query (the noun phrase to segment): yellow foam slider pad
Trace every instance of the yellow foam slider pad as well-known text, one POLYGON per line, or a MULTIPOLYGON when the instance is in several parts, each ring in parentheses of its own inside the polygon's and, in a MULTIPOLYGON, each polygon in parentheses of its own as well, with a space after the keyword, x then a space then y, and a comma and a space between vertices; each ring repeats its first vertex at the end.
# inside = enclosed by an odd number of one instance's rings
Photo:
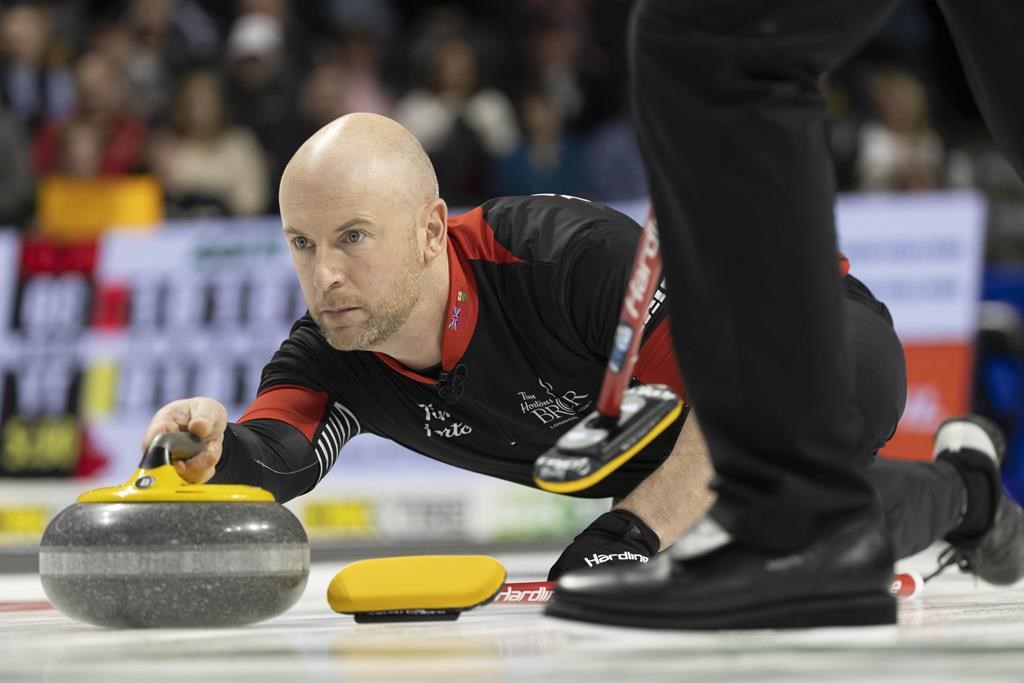
POLYGON ((358 623, 413 621, 456 620, 461 612, 491 602, 501 589, 506 576, 504 565, 489 556, 432 555, 381 558, 358 561, 345 567, 333 578, 328 587, 327 600, 333 611, 353 615, 358 623))

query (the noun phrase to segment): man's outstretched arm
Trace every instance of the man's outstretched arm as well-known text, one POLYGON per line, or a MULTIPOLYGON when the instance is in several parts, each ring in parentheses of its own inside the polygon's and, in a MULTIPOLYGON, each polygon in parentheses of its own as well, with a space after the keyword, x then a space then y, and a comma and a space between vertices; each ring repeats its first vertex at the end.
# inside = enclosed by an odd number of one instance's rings
POLYGON ((329 401, 326 394, 297 386, 279 386, 263 391, 253 402, 238 423, 228 423, 225 407, 213 398, 196 397, 175 401, 161 408, 154 416, 144 438, 143 449, 158 433, 172 431, 190 431, 204 440, 208 447, 199 455, 175 465, 180 475, 191 483, 237 483, 253 485, 269 490, 281 503, 310 491, 332 467, 345 443, 361 429, 354 417, 338 403, 329 401))
POLYGON ((602 515, 577 535, 552 566, 548 576, 549 580, 556 580, 566 572, 596 567, 606 564, 645 564, 659 552, 673 544, 685 530, 702 517, 714 501, 715 494, 708 488, 714 473, 703 436, 692 410, 684 424, 672 450, 660 466, 609 511, 602 515))
POLYGON ((630 494, 616 504, 613 509, 628 511, 643 520, 657 535, 660 541, 660 550, 664 550, 675 542, 681 534, 704 515, 714 502, 715 494, 709 488, 714 472, 705 441, 694 411, 691 409, 672 451, 656 470, 639 484, 630 494))

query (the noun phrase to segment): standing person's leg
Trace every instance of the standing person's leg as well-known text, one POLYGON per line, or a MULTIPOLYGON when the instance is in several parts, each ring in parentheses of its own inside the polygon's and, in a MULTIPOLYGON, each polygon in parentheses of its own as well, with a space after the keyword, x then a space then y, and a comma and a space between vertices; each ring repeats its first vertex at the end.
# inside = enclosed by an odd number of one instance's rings
POLYGON ((1024 91, 1021 87, 1021 76, 1024 70, 1024 4, 1014 0, 988 0, 978 3, 964 2, 956 0, 940 0, 939 4, 949 26, 975 99, 995 140, 1003 153, 1013 165, 1020 177, 1024 180, 1024 91))
POLYGON ((904 558, 923 550, 955 529, 961 516, 963 484, 960 476, 951 464, 889 459, 880 457, 868 467, 868 477, 873 483, 882 502, 885 523, 893 542, 896 559, 904 558))
POLYGON ((876 505, 873 491, 854 462, 861 428, 853 403, 850 352, 845 343, 833 215, 834 187, 824 129, 819 77, 856 48, 880 23, 891 1, 753 2, 649 0, 636 6, 631 46, 637 128, 649 174, 672 301, 673 336, 690 397, 699 410, 718 477, 716 487, 719 497, 712 516, 745 545, 768 550, 800 549, 835 522, 857 516, 876 505))
POLYGON ((690 398, 700 414, 715 469, 718 498, 710 516, 685 534, 669 553, 672 559, 642 572, 563 578, 548 614, 605 623, 703 629, 893 623, 897 606, 887 592, 893 560, 877 497, 864 474, 861 418, 853 403, 852 359, 843 320, 833 215, 834 187, 824 129, 820 76, 854 50, 880 24, 892 0, 755 1, 743 0, 640 0, 634 11, 630 47, 638 135, 649 173, 671 301, 673 337, 690 398))

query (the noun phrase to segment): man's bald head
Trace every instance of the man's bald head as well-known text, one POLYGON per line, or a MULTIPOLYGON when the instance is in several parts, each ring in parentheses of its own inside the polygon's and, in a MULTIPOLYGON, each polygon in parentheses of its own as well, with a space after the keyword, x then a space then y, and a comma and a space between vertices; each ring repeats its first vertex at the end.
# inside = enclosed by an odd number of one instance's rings
POLYGON ((407 200, 412 210, 438 198, 438 185, 433 167, 421 144, 407 129, 389 118, 370 113, 355 113, 336 119, 319 130, 302 145, 287 165, 281 182, 280 199, 282 204, 330 198, 357 202, 370 195, 384 195, 394 200, 407 200))
MULTIPOLYGON (((329 123, 303 144, 290 161, 281 180, 280 205, 283 228, 310 314, 320 327, 326 340, 338 350, 377 350, 397 354, 413 361, 424 356, 423 334, 439 338, 448 292, 447 235, 447 206, 438 196, 437 177, 423 148, 409 131, 390 119, 372 114, 351 114, 329 123)), ((432 346, 427 364, 434 363, 432 346)))

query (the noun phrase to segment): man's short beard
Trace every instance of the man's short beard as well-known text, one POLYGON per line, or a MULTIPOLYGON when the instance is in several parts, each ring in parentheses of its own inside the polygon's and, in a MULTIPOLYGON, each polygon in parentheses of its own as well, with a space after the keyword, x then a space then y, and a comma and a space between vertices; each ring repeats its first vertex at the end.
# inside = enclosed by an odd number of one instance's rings
POLYGON ((416 267, 411 262, 408 267, 403 269, 402 277, 391 286, 397 298, 383 303, 374 309, 363 308, 369 317, 359 328, 351 331, 356 333, 354 337, 339 339, 325 326, 320 316, 313 316, 323 335, 332 348, 343 351, 364 350, 373 350, 391 338, 405 323, 418 302, 425 278, 425 269, 416 267))
POLYGON ((343 351, 364 350, 371 350, 382 344, 395 334, 407 320, 417 301, 413 296, 395 306, 375 311, 367 311, 369 316, 366 322, 357 330, 355 336, 344 339, 339 339, 324 325, 320 319, 314 319, 325 338, 332 348, 343 351))

